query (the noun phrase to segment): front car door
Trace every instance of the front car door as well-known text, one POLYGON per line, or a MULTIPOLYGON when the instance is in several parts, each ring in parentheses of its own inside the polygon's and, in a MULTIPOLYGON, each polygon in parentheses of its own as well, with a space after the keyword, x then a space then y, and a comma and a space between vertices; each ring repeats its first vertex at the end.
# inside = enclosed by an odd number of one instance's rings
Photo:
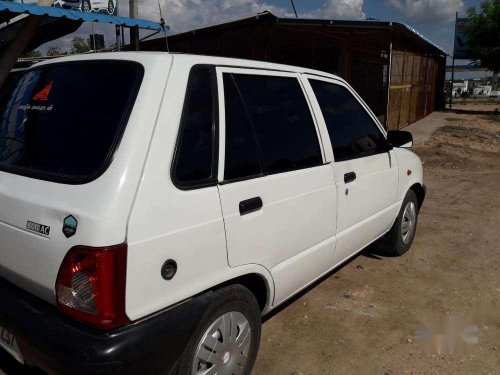
POLYGON ((398 167, 394 152, 387 144, 385 132, 374 115, 351 88, 341 81, 310 76, 308 89, 313 92, 317 100, 313 105, 319 107, 333 147, 334 158, 333 169, 338 192, 337 243, 334 264, 338 263, 362 249, 388 231, 393 223, 399 208, 397 203, 398 167))
POLYGON ((275 305, 301 289, 330 268, 335 245, 336 213, 337 202, 333 171, 325 157, 320 141, 319 133, 301 82, 297 74, 233 68, 217 68, 220 110, 219 190, 227 238, 228 260, 231 267, 253 263, 265 266, 271 273, 275 282, 275 305))

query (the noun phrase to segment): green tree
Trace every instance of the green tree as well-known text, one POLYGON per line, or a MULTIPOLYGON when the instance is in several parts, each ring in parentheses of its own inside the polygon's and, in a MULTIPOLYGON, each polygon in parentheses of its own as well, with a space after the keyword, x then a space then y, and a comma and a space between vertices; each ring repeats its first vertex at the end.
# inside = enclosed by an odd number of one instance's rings
POLYGON ((82 54, 87 52, 91 50, 90 49, 88 42, 83 38, 78 36, 75 36, 72 41, 71 44, 71 49, 70 53, 73 54, 82 54))
POLYGON ((38 58, 42 57, 42 56, 41 52, 37 50, 35 50, 28 52, 25 53, 20 57, 25 58, 38 58))
POLYGON ((478 12, 474 6, 468 9, 469 22, 467 24, 467 34, 474 59, 484 67, 495 73, 500 73, 500 0, 486 0, 481 3, 481 12, 478 12))
POLYGON ((50 46, 52 47, 49 47, 46 54, 48 57, 55 56, 65 55, 66 53, 60 47, 54 46, 50 46))

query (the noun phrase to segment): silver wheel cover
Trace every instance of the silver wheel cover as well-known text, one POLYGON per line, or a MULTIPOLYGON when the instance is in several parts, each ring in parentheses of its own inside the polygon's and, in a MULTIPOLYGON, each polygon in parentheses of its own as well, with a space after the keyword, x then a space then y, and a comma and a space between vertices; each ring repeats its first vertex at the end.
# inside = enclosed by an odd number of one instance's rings
POLYGON ((192 365, 192 375, 243 375, 250 350, 252 333, 250 325, 247 319, 242 313, 233 311, 226 313, 215 320, 206 331, 203 335, 196 350, 192 365))
POLYGON ((416 205, 412 202, 408 202, 405 207, 402 218, 401 227, 401 236, 402 242, 406 245, 410 242, 412 238, 415 231, 416 226, 417 212, 416 205))

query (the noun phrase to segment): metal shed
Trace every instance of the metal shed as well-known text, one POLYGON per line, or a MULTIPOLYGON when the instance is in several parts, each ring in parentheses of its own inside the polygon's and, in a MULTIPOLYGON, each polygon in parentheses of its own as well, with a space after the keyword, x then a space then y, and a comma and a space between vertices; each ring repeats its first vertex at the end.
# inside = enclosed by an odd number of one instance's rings
MULTIPOLYGON (((446 53, 407 25, 394 22, 374 21, 330 20, 279 18, 268 11, 256 16, 169 36, 168 40, 170 51, 260 60, 306 67, 337 74, 347 80, 365 100, 388 129, 399 129, 424 117, 435 110, 444 107, 444 84, 446 60, 446 53)), ((141 50, 164 51, 166 47, 165 38, 158 38, 141 43, 141 50)))

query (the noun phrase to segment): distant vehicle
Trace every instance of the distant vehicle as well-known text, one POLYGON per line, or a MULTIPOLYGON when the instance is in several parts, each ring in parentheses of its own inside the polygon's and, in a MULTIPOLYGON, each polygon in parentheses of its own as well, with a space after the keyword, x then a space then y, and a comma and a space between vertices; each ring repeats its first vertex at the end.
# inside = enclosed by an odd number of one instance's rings
POLYGON ((388 254, 401 255, 408 251, 415 237, 419 210, 425 198, 421 159, 409 149, 414 141, 409 131, 386 131, 357 93, 340 77, 316 70, 254 61, 203 56, 136 52, 72 56, 38 64, 21 75, 5 105, 0 108, 0 346, 20 362, 40 368, 50 375, 129 374, 172 374, 181 375, 250 374, 259 349, 261 318, 374 242, 388 254))
POLYGON ((79 10, 85 12, 106 12, 109 14, 114 14, 116 9, 116 0, 57 0, 53 3, 55 7, 60 7, 73 10, 79 10))

